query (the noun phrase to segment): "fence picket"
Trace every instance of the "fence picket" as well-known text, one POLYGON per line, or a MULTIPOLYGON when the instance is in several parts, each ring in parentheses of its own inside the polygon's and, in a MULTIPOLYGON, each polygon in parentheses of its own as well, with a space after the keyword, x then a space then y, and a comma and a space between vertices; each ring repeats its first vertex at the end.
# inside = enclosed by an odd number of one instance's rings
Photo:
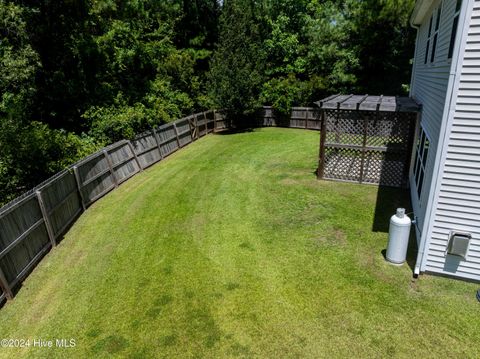
POLYGON ((40 208, 43 218, 44 222, 47 232, 49 238, 53 248, 54 247, 55 247, 57 243, 56 242, 54 233, 44 202, 42 198, 42 194, 40 190, 36 190, 36 195, 40 208))
POLYGON ((79 176, 78 172, 78 168, 79 167, 75 166, 73 168, 76 182, 77 190, 80 196, 81 200, 82 207, 84 211, 86 210, 85 201, 81 188, 81 185, 79 176))
POLYGON ((133 146, 131 142, 129 141, 127 142, 129 147, 132 152, 139 169, 139 171, 143 171, 143 167, 140 162, 133 146))
POLYGON ((112 162, 107 150, 105 149, 102 150, 106 160, 114 183, 115 183, 115 187, 119 187, 117 186, 119 185, 118 180, 115 174, 112 162))

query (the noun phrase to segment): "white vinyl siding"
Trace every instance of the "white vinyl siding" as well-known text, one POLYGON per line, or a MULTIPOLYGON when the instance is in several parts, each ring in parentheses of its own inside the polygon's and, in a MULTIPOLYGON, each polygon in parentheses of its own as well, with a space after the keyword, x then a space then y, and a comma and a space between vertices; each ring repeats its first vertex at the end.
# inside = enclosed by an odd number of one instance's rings
MULTIPOLYGON (((471 13, 465 50, 460 59, 461 69, 458 87, 454 89, 455 108, 451 120, 452 125, 447 134, 444 159, 444 167, 439 169, 441 176, 438 193, 435 199, 433 222, 430 230, 424 259, 422 265, 422 271, 446 274, 469 279, 480 280, 480 0, 470 1, 464 0, 473 10, 469 8, 467 14, 471 13), (451 230, 471 233, 472 237, 470 248, 465 261, 456 256, 444 256, 451 230)), ((463 23, 459 22, 458 32, 462 32, 464 27, 463 23)))
POLYGON ((453 16, 455 12, 455 1, 446 0, 442 1, 435 1, 423 20, 418 32, 412 82, 411 87, 411 96, 422 104, 421 126, 430 140, 430 155, 426 165, 421 198, 418 198, 415 180, 411 179, 411 191, 412 203, 418 222, 418 228, 423 228, 426 205, 432 182, 432 175, 440 133, 440 129, 446 101, 446 93, 448 85, 451 61, 448 57, 448 52, 450 41, 450 35, 453 23, 453 16), (432 52, 432 43, 435 33, 436 17, 441 6, 441 14, 434 60, 431 63, 431 53, 428 54, 428 62, 424 63, 430 21, 433 13, 432 29, 430 39, 429 51, 432 52))

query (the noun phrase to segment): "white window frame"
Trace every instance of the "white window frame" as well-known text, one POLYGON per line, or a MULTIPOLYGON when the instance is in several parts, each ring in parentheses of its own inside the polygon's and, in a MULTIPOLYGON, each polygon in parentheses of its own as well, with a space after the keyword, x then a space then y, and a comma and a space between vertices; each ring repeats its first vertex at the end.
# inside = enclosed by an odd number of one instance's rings
MULTIPOLYGON (((433 38, 432 43, 431 49, 431 53, 429 57, 429 63, 431 64, 435 63, 438 40, 440 28, 441 15, 442 11, 442 4, 444 3, 441 3, 438 8, 434 10, 435 17, 434 26, 433 32, 431 38, 433 38)), ((432 16, 433 18, 433 13, 432 16)))
POLYGON ((432 29, 433 24, 434 12, 433 12, 430 18, 428 28, 427 36, 426 41, 426 45, 424 61, 424 65, 428 65, 429 63, 429 55, 431 39, 432 29))
POLYGON ((423 192, 427 166, 428 162, 428 156, 431 149, 431 142, 430 138, 424 128, 420 126, 418 135, 417 139, 417 143, 415 147, 415 153, 413 171, 413 177, 415 184, 416 188, 416 192, 419 200, 419 205, 421 208, 421 197, 423 192))
POLYGON ((436 55, 439 35, 440 29, 441 15, 442 13, 443 1, 437 8, 433 10, 428 24, 428 29, 425 48, 424 65, 426 66, 434 64, 436 59, 436 55))
POLYGON ((453 56, 453 52, 455 47, 456 37, 458 31, 458 27, 459 17, 461 11, 462 5, 463 0, 456 0, 456 2, 455 7, 456 5, 455 12, 453 18, 448 51, 447 56, 448 61, 452 61, 451 60, 453 56))

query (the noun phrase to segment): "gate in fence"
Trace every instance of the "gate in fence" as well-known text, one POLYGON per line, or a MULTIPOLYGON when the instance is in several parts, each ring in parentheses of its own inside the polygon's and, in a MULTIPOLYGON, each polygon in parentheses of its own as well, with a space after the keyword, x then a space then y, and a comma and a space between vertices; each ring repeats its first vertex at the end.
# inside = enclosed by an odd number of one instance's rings
POLYGON ((410 98, 406 98, 359 95, 335 95, 320 101, 316 103, 321 111, 321 131, 319 163, 317 174, 318 178, 342 181, 376 184, 397 187, 407 187, 411 154, 415 134, 415 130, 420 106, 410 98))

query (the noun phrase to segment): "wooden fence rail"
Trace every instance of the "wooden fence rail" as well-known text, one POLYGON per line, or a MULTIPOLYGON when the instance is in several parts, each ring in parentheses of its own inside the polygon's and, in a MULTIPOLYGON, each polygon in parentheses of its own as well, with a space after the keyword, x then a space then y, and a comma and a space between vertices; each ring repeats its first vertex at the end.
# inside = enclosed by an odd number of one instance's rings
POLYGON ((7 299, 12 299, 18 286, 51 248, 55 247, 67 230, 88 206, 144 169, 160 161, 180 148, 215 130, 225 129, 225 119, 221 112, 209 111, 189 116, 140 134, 133 141, 123 140, 112 144, 65 169, 0 209, 0 303, 7 299))

